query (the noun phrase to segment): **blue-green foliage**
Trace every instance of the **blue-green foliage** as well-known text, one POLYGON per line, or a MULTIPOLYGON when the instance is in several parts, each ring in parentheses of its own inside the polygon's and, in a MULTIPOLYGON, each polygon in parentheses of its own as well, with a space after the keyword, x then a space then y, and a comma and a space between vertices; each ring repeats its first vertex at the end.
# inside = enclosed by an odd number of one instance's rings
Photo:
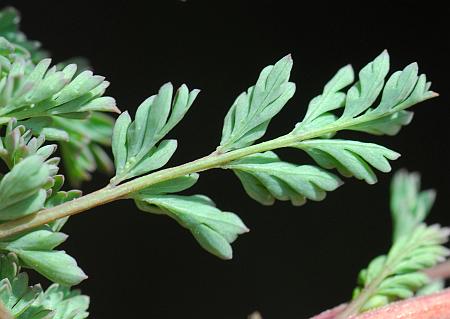
POLYGON ((88 317, 89 297, 80 294, 79 290, 70 290, 69 288, 56 284, 52 285, 44 291, 40 285, 29 286, 28 277, 26 273, 20 271, 20 261, 15 253, 8 254, 0 254, 0 301, 13 316, 18 319, 83 319, 88 317))
POLYGON ((391 208, 393 223, 393 244, 387 255, 381 255, 371 261, 366 269, 362 270, 358 277, 358 285, 353 292, 353 298, 364 298, 360 310, 363 311, 385 305, 395 300, 409 298, 416 293, 423 294, 433 292, 443 287, 443 283, 439 281, 431 283, 426 274, 422 271, 444 261, 449 255, 449 251, 444 245, 448 240, 450 233, 450 228, 443 228, 438 225, 427 226, 423 222, 429 211, 434 200, 434 191, 420 191, 420 176, 416 173, 409 173, 400 170, 394 177, 391 189, 391 208))

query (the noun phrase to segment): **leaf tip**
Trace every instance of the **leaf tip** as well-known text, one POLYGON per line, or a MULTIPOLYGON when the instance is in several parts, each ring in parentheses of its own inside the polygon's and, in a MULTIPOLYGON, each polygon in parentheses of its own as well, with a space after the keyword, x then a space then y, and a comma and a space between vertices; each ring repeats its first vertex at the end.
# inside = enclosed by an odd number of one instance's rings
POLYGON ((121 114, 122 112, 118 107, 117 105, 114 105, 111 110, 112 112, 117 114, 121 114))
POLYGON ((385 63, 389 63, 390 57, 389 53, 387 49, 384 49, 381 53, 375 60, 376 62, 377 60, 382 63, 384 62, 385 63))
POLYGON ((430 91, 429 94, 430 94, 430 98, 433 98, 438 97, 441 95, 439 93, 432 91, 430 91))

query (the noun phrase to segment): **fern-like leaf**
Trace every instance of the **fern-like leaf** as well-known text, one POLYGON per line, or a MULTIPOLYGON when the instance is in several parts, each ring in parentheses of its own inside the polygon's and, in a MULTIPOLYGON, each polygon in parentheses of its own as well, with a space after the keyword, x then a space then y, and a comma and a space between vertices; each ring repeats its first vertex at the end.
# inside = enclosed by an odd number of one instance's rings
POLYGON ((350 66, 343 67, 326 85, 322 94, 312 100, 309 105, 307 112, 302 122, 298 123, 293 131, 293 134, 303 134, 312 130, 330 128, 330 132, 344 130, 356 130, 378 135, 382 134, 395 135, 403 125, 407 125, 411 121, 412 113, 404 110, 415 104, 436 96, 437 94, 429 90, 431 84, 427 82, 425 75, 418 75, 418 67, 416 63, 409 64, 401 71, 394 72, 385 83, 385 79, 389 70, 389 55, 385 50, 376 59, 365 66, 359 73, 359 80, 345 93, 341 91, 353 81, 353 72, 350 66), (343 108, 342 115, 336 115, 330 111, 343 108), (379 103, 373 107, 381 93, 381 98, 379 103))
POLYGON ((442 245, 447 242, 450 231, 446 228, 442 228, 437 225, 428 226, 421 224, 415 228, 413 232, 400 238, 396 241, 387 255, 378 257, 371 262, 368 267, 360 272, 358 286, 354 292, 354 298, 358 298, 362 290, 365 290, 365 301, 359 310, 363 311, 384 305, 394 300, 407 298, 412 296, 414 292, 428 283, 428 279, 426 275, 420 271, 433 266, 440 262, 444 261, 450 252, 442 245))

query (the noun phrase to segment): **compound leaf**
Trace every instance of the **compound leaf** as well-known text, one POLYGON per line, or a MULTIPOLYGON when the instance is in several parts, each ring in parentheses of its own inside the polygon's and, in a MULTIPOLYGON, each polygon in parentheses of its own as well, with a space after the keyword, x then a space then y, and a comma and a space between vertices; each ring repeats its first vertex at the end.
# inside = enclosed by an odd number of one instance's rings
POLYGON ((34 155, 26 158, 12 168, 12 170, 3 177, 0 182, 0 221, 4 221, 13 219, 33 213, 43 207, 46 199, 46 192, 44 188, 50 177, 50 171, 49 166, 45 165, 41 157, 37 155, 34 155))
POLYGON ((353 81, 353 72, 350 66, 343 67, 325 87, 323 93, 312 100, 308 107, 307 113, 302 122, 298 123, 292 133, 297 135, 310 133, 315 130, 325 131, 325 134, 334 134, 341 130, 355 130, 377 135, 385 134, 396 135, 402 126, 409 124, 413 114, 405 109, 415 104, 438 95, 430 90, 430 83, 426 81, 426 75, 418 75, 418 67, 416 63, 409 64, 401 71, 394 72, 385 83, 385 79, 389 70, 389 54, 384 50, 375 60, 366 65, 359 73, 358 81, 345 93, 340 91, 353 81), (343 113, 339 116, 331 113, 332 110, 343 108, 343 113), (376 103, 381 93, 380 103, 376 103))
POLYGON ((449 229, 441 228, 437 225, 428 226, 421 224, 416 227, 412 233, 406 234, 398 239, 393 245, 389 252, 386 256, 381 256, 376 258, 369 264, 368 268, 361 271, 358 280, 358 286, 354 292, 354 298, 358 298, 363 289, 371 289, 369 294, 360 310, 363 311, 382 306, 397 299, 403 299, 411 297, 415 292, 426 285, 429 281, 428 277, 420 271, 433 266, 442 261, 449 255, 449 251, 443 245, 448 241, 449 229), (379 284, 374 285, 374 282, 379 284))

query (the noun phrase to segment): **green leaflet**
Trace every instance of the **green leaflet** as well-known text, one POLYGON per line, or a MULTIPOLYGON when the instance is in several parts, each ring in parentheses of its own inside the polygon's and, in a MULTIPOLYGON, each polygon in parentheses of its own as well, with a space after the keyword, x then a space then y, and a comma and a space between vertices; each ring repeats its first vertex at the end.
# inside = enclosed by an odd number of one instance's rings
POLYGON ((377 179, 375 174, 371 168, 372 166, 382 172, 387 172, 391 171, 391 167, 388 161, 397 159, 401 155, 395 152, 377 144, 337 139, 336 140, 316 139, 298 143, 292 146, 306 151, 321 167, 328 169, 336 168, 341 174, 348 177, 353 176, 370 184, 376 183, 377 179))
POLYGON ((13 252, 6 255, 0 255, 0 300, 16 319, 82 319, 88 317, 87 309, 89 305, 89 298, 80 294, 78 290, 71 291, 68 287, 64 287, 57 284, 53 284, 44 292, 40 285, 29 286, 27 273, 20 273, 20 267, 18 258, 13 252))
POLYGON ((349 127, 351 130, 364 132, 375 135, 387 135, 394 136, 400 131, 402 126, 408 125, 412 120, 413 116, 413 112, 402 110, 389 115, 382 117, 378 119, 367 121, 362 124, 354 125, 349 127))
POLYGON ((447 242, 450 231, 446 228, 441 228, 437 225, 428 226, 421 224, 416 227, 412 233, 406 234, 396 241, 387 255, 375 258, 369 265, 367 269, 362 270, 358 279, 358 286, 354 292, 354 299, 360 295, 362 289, 370 289, 370 294, 360 310, 363 311, 382 306, 397 299, 404 299, 413 296, 414 292, 428 283, 428 279, 426 275, 419 271, 433 266, 439 262, 443 262, 450 252, 442 245, 447 242))
POLYGON ((170 193, 175 193, 180 192, 189 188, 193 186, 197 181, 199 177, 198 173, 191 174, 169 180, 155 184, 136 193, 140 196, 145 196, 158 195, 170 193))
POLYGON ((29 233, 7 242, 0 242, 0 248, 2 249, 11 251, 16 250, 51 250, 62 243, 69 237, 65 234, 51 231, 52 230, 41 229, 29 233))
POLYGON ((18 164, 14 166, 12 170, 3 177, 0 182, 0 221, 4 221, 13 219, 33 213, 43 207, 46 199, 46 192, 44 188, 50 177, 50 170, 48 166, 44 164, 42 159, 36 154, 25 159, 18 164))
POLYGON ((174 219, 182 226, 190 230, 192 234, 201 246, 209 252, 223 259, 232 259, 232 249, 230 244, 236 239, 238 235, 248 232, 248 229, 239 217, 234 213, 222 211, 215 207, 213 202, 207 197, 202 195, 185 196, 175 195, 140 195, 138 194, 134 196, 137 207, 141 210, 152 213, 168 215, 174 219))
POLYGON ((359 80, 345 93, 340 91, 345 87, 351 84, 353 80, 353 72, 350 66, 343 67, 326 85, 322 94, 313 99, 309 104, 307 113, 302 122, 298 123, 292 133, 297 134, 304 134, 312 130, 328 128, 330 132, 336 132, 340 130, 356 130, 378 135, 384 134, 395 135, 402 126, 409 124, 412 118, 412 113, 404 110, 417 103, 436 96, 437 94, 429 90, 431 84, 426 81, 426 75, 418 75, 418 67, 416 63, 409 64, 401 71, 394 72, 385 83, 385 79, 389 69, 389 55, 385 50, 378 57, 363 68, 359 73, 359 80), (338 116, 329 112, 343 107, 342 115, 338 116), (374 107, 373 105, 381 95, 380 103, 374 107), (323 121, 322 117, 327 117, 327 122, 323 121))
POLYGON ((86 274, 78 266, 75 259, 70 256, 63 251, 42 251, 20 250, 13 250, 18 256, 25 266, 32 268, 50 280, 57 283, 67 286, 71 286, 76 285, 87 278, 86 274))
POLYGON ((182 226, 190 230, 192 234, 201 246, 209 252, 223 259, 232 259, 232 248, 230 244, 240 235, 248 231, 247 227, 236 214, 229 212, 224 212, 215 207, 211 199, 202 195, 185 196, 168 194, 178 192, 188 189, 197 182, 199 175, 195 173, 189 175, 183 176, 153 185, 132 195, 138 208, 142 210, 150 213, 167 215, 175 220, 182 226))
POLYGON ((272 205, 276 199, 281 200, 289 200, 295 205, 301 205, 305 203, 307 199, 318 201, 323 200, 326 195, 326 191, 333 191, 342 184, 338 177, 326 171, 316 167, 308 165, 297 165, 281 161, 275 153, 271 152, 266 152, 245 157, 226 165, 225 168, 232 169, 241 181, 245 190, 249 196, 264 205, 272 205))
POLYGON ((384 79, 389 69, 389 56, 385 50, 383 53, 361 70, 359 76, 360 82, 354 85, 347 94, 347 98, 344 112, 340 120, 344 120, 351 117, 354 117, 367 110, 364 116, 370 117, 370 114, 384 114, 390 112, 397 112, 405 109, 417 103, 436 96, 435 92, 429 91, 430 83, 426 81, 425 75, 418 75, 418 67, 415 62, 407 66, 401 71, 397 71, 392 74, 383 87, 384 79), (373 109, 368 109, 378 96, 382 89, 382 94, 380 103, 373 109))
POLYGON ((245 92, 239 95, 231 107, 225 118, 220 145, 218 149, 222 152, 240 148, 251 145, 255 141, 263 136, 271 119, 276 115, 293 95, 295 92, 295 84, 289 81, 290 72, 293 64, 292 58, 289 54, 274 65, 270 65, 263 69, 255 85, 251 87, 245 92))
POLYGON ((23 265, 27 267, 35 270, 52 281, 67 286, 71 286, 79 283, 83 280, 87 278, 83 271, 77 265, 74 259, 63 251, 56 251, 52 249, 64 242, 68 236, 62 233, 53 231, 51 228, 45 228, 37 230, 0 242, 0 249, 4 251, 12 252, 16 254, 23 265))
POLYGON ((184 116, 187 112, 198 94, 200 90, 195 90, 189 91, 186 85, 182 85, 173 97, 173 87, 171 83, 167 83, 161 87, 157 95, 152 96, 143 102, 139 107, 133 122, 127 112, 122 113, 117 120, 114 128, 112 142, 112 148, 116 170, 116 175, 110 182, 117 184, 126 179, 141 175, 164 166, 169 160, 176 150, 177 144, 175 140, 163 140, 157 147, 156 145, 184 116))
POLYGON ((430 190, 420 191, 420 175, 417 173, 409 173, 404 170, 401 170, 395 174, 391 184, 391 212, 393 223, 393 242, 397 241, 399 238, 412 232, 419 224, 423 222, 428 215, 434 202, 436 194, 435 190, 430 190))
POLYGON ((362 69, 359 73, 359 82, 351 87, 347 93, 344 111, 341 118, 344 119, 352 118, 357 116, 369 108, 375 101, 383 88, 385 78, 389 70, 389 56, 387 51, 383 51, 380 55, 362 69))

